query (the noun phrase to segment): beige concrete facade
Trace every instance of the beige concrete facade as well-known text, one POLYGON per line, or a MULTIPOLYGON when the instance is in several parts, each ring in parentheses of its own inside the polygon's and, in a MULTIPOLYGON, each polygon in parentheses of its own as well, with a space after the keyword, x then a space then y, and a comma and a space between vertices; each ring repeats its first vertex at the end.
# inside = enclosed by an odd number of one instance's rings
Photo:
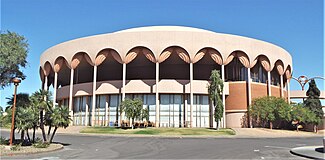
MULTIPOLYGON (((221 76, 224 82, 223 102, 225 106, 225 118, 222 123, 222 127, 243 127, 243 118, 253 98, 267 95, 281 97, 288 97, 286 88, 292 72, 292 60, 290 54, 282 48, 267 42, 241 36, 217 33, 210 31, 195 28, 175 26, 155 26, 130 29, 111 33, 81 38, 65 42, 52 47, 45 51, 40 57, 40 75, 45 87, 54 84, 55 98, 57 102, 64 99, 69 99, 69 109, 73 111, 74 97, 90 96, 93 103, 86 106, 93 110, 91 115, 95 114, 96 104, 96 95, 121 95, 122 100, 127 96, 136 94, 155 95, 156 111, 155 124, 159 126, 160 114, 161 95, 182 95, 182 101, 184 121, 189 121, 191 127, 196 119, 197 126, 206 125, 206 120, 201 119, 198 121, 194 115, 197 110, 193 110, 194 104, 194 98, 200 95, 207 96, 208 75, 213 68, 221 71, 221 76), (231 68, 233 66, 238 68, 231 68)), ((89 125, 93 125, 95 120, 92 115, 89 125)), ((85 115, 90 115, 89 110, 85 115)))

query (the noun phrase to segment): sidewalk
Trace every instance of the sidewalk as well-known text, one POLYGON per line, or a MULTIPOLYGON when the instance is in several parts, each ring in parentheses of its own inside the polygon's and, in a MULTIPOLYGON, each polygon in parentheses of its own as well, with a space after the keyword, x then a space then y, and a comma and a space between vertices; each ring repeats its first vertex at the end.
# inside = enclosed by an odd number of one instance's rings
POLYGON ((275 129, 259 128, 232 128, 236 133, 235 137, 252 138, 271 138, 290 137, 319 137, 324 136, 324 132, 323 130, 318 132, 319 133, 315 133, 303 131, 296 132, 298 131, 282 130, 275 129))

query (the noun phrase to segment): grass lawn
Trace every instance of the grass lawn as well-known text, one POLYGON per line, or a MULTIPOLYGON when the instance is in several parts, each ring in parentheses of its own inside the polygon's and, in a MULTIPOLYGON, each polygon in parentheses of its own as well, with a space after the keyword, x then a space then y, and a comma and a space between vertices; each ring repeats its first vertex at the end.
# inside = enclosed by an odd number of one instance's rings
POLYGON ((235 131, 231 129, 222 129, 218 130, 205 128, 147 128, 127 129, 122 129, 110 127, 88 127, 81 130, 80 133, 88 133, 109 134, 126 134, 155 135, 194 135, 192 136, 201 135, 211 136, 230 135, 235 135, 235 131))

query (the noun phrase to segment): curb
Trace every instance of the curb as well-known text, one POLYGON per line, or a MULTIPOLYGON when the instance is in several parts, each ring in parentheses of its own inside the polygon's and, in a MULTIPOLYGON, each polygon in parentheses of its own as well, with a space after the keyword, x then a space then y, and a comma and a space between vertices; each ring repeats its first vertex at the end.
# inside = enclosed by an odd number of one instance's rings
POLYGON ((21 152, 9 153, 1 154, 1 157, 9 157, 21 155, 25 155, 36 154, 45 153, 57 151, 62 149, 65 147, 61 144, 59 144, 60 146, 56 148, 51 149, 51 150, 38 151, 32 152, 34 151, 26 152, 21 152))
POLYGON ((323 153, 317 152, 316 149, 319 148, 323 148, 323 146, 304 146, 306 147, 301 147, 293 148, 290 150, 290 154, 291 153, 295 155, 307 158, 320 160, 324 160, 325 158, 325 154, 323 153))

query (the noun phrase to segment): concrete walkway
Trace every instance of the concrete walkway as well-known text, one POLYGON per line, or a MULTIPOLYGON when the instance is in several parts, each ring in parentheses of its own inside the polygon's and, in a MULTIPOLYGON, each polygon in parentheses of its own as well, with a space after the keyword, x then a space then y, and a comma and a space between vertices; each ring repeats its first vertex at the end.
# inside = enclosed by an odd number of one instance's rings
POLYGON ((298 131, 284 130, 273 129, 261 128, 232 128, 236 133, 236 137, 251 138, 271 138, 290 137, 311 137, 320 136, 318 137, 324 136, 324 132, 323 130, 318 132, 319 133, 315 133, 303 131, 296 132, 298 131))

